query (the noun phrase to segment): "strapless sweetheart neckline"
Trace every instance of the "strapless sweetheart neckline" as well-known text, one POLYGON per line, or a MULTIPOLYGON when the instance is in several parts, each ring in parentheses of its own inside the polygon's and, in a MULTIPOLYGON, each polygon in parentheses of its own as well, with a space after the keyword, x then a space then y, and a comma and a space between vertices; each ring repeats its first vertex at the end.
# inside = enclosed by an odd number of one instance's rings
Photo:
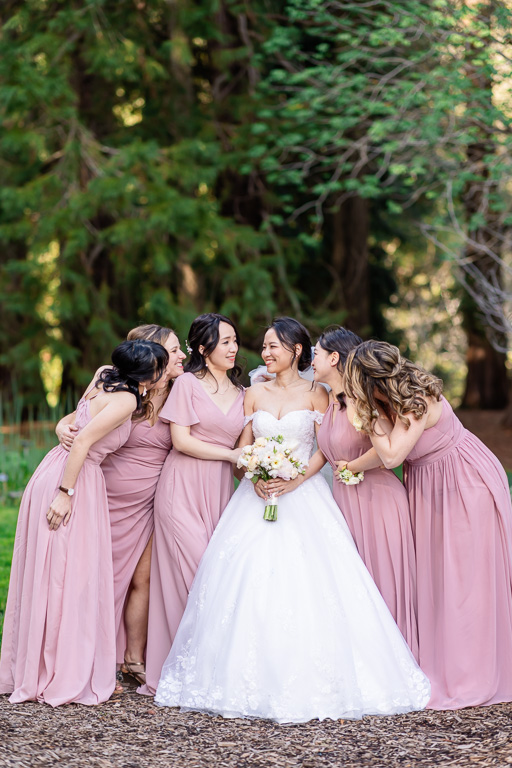
POLYGON ((264 413, 269 415, 273 417, 277 422, 282 420, 291 414, 300 413, 317 413, 323 415, 320 411, 315 410, 311 409, 296 409, 288 412, 282 416, 278 417, 268 411, 264 409, 258 409, 251 414, 252 418, 258 413, 264 413))

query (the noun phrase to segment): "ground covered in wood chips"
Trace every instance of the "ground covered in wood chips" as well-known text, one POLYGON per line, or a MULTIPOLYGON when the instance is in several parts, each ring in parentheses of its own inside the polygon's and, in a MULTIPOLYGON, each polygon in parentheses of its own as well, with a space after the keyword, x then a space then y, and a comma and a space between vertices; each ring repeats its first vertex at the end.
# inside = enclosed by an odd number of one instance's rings
MULTIPOLYGON (((134 687, 125 679, 126 692, 97 707, 67 705, 56 709, 33 703, 11 706, 6 696, 0 696, 0 767, 27 768, 59 765, 71 768, 296 768, 371 768, 432 766, 490 768, 512 766, 512 703, 450 712, 427 711, 392 717, 369 717, 359 721, 328 721, 288 726, 277 725, 266 721, 229 720, 156 707, 151 699, 137 695, 134 687)), ((512 469, 512 431, 500 428, 500 412, 461 412, 463 423, 489 445, 508 469, 512 469)))
POLYGON ((68 767, 110 768, 319 768, 335 766, 345 768, 377 768, 389 766, 473 766, 480 768, 512 765, 512 703, 445 713, 429 711, 391 717, 369 717, 359 721, 327 721, 285 726, 259 720, 230 720, 194 713, 181 713, 176 710, 156 707, 151 699, 137 695, 134 687, 129 686, 126 692, 97 707, 68 705, 53 709, 46 705, 31 703, 11 706, 6 696, 0 696, 0 765, 21 768, 59 765, 68 767))

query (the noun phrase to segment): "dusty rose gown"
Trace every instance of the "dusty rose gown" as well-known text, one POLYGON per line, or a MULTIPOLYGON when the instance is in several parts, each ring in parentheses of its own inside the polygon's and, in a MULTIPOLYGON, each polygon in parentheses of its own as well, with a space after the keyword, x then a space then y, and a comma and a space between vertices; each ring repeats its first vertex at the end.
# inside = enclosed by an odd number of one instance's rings
MULTIPOLYGON (((76 482, 70 521, 65 528, 62 524, 56 531, 50 531, 46 517, 50 505, 57 493, 69 453, 59 445, 51 450, 37 468, 26 489, 21 502, 15 541, 0 660, 0 693, 11 693, 11 703, 36 700, 55 706, 71 702, 91 705, 106 701, 115 688, 115 639, 113 581, 109 516, 105 483, 100 464, 108 453, 115 451, 127 440, 130 432, 129 420, 92 445, 76 482)), ((90 401, 83 398, 78 403, 75 424, 82 429, 90 420, 90 401)))
MULTIPOLYGON (((333 483, 333 495, 346 520, 360 555, 376 584, 400 630, 416 659, 418 658, 418 642, 416 612, 416 562, 409 506, 406 492, 401 482, 391 470, 377 468, 365 471, 364 482, 354 486, 347 486, 335 479, 333 483)), ((335 463, 341 459, 354 460, 373 447, 368 436, 356 430, 349 421, 346 409, 340 411, 337 405, 331 404, 325 414, 317 435, 318 446, 333 468, 337 469, 335 463)))
MULTIPOLYGON (((163 663, 167 657, 186 605, 187 597, 199 563, 224 509, 234 490, 233 465, 228 462, 197 459, 184 454, 173 448, 165 462, 157 488, 155 499, 155 528, 152 552, 148 637, 146 660, 146 675, 147 685, 140 688, 139 692, 153 695, 157 687, 163 663)), ((160 413, 160 419, 191 427, 190 435, 203 441, 232 449, 243 429, 243 390, 225 415, 212 400, 194 374, 185 372, 177 379, 165 404, 160 413)))
POLYGON ((436 709, 455 709, 512 700, 512 509, 507 477, 499 461, 479 439, 463 427, 444 397, 442 414, 437 424, 425 431, 407 458, 404 480, 408 491, 416 543, 418 604, 419 663, 432 685, 432 696, 428 707, 436 709))
POLYGON ((150 539, 154 529, 153 510, 156 487, 164 462, 168 455, 171 445, 169 425, 158 419, 153 426, 146 420, 132 422, 129 439, 116 451, 107 456, 101 466, 105 477, 111 525, 114 587, 117 665, 122 664, 126 647, 126 635, 124 621, 124 610, 126 598, 135 569, 150 539))

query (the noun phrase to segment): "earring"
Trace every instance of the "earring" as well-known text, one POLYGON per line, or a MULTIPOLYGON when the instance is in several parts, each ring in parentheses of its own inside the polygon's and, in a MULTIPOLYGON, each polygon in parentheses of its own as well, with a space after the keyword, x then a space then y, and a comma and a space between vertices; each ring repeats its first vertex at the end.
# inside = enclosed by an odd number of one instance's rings
POLYGON ((147 393, 147 389, 146 386, 144 386, 142 394, 142 398, 146 397, 147 393))

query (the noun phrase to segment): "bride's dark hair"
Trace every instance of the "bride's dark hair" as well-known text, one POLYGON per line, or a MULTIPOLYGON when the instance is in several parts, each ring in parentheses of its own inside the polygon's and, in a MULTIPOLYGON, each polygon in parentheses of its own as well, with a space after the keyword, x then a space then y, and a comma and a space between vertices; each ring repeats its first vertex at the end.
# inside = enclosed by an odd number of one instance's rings
POLYGON ((95 382, 95 388, 103 387, 106 392, 126 391, 131 392, 137 399, 137 412, 142 408, 142 399, 138 388, 140 383, 149 381, 156 382, 161 378, 165 371, 169 360, 168 354, 164 347, 158 343, 144 340, 124 341, 114 349, 111 356, 112 366, 102 370, 95 382))
MULTIPOLYGON (((184 371, 194 373, 200 378, 204 378, 208 373, 207 358, 215 349, 219 342, 219 327, 221 322, 227 323, 234 329, 237 345, 240 349, 240 338, 236 327, 232 321, 224 315, 216 313, 207 313, 197 317, 192 323, 188 333, 187 345, 190 357, 184 366, 184 371), (198 351, 201 345, 204 349, 202 354, 198 351)), ((239 379, 242 373, 242 368, 236 361, 234 367, 226 373, 234 385, 240 389, 242 385, 239 379)))
POLYGON ((293 354, 292 365, 297 358, 295 346, 301 344, 302 350, 298 360, 298 371, 304 371, 310 367, 312 361, 311 346, 311 339, 308 330, 298 321, 293 318, 284 316, 282 317, 274 318, 266 330, 273 329, 284 348, 293 354))
MULTIPOLYGON (((361 338, 351 331, 341 326, 332 326, 325 329, 318 339, 318 343, 323 349, 329 353, 338 352, 339 357, 337 365, 338 372, 343 375, 347 358, 351 351, 363 342, 361 338)), ((346 407, 343 391, 337 397, 341 410, 346 407)))

